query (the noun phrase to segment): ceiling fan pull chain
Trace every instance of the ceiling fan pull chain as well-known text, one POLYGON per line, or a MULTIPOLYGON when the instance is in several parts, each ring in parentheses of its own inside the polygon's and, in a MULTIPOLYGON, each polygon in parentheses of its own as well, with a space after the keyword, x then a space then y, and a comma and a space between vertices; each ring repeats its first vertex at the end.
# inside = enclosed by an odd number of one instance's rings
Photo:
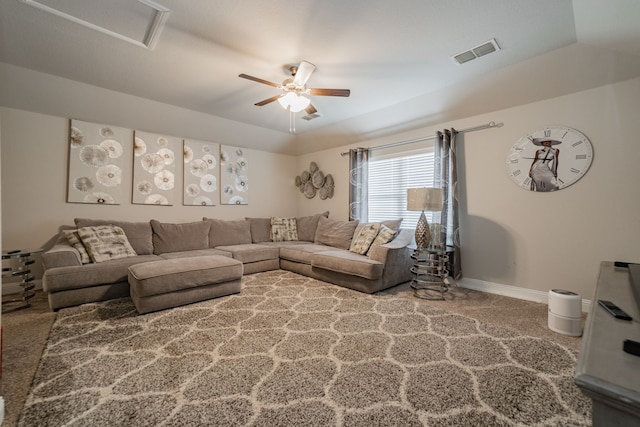
POLYGON ((294 112, 290 110, 289 112, 290 114, 290 127, 289 132, 293 134, 295 133, 295 114, 294 112))

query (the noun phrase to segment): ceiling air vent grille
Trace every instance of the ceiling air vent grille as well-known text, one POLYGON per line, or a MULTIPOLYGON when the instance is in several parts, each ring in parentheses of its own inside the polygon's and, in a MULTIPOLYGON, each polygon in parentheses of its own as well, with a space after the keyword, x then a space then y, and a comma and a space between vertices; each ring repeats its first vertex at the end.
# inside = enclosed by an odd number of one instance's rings
POLYGON ((308 121, 312 120, 316 118, 320 117, 320 115, 316 113, 313 113, 313 114, 302 116, 301 118, 308 121))
POLYGON ((495 39, 488 40, 489 41, 477 46, 473 48, 459 53, 455 55, 451 56, 452 60, 458 64, 462 64, 470 61, 493 52, 500 50, 500 48, 495 39))

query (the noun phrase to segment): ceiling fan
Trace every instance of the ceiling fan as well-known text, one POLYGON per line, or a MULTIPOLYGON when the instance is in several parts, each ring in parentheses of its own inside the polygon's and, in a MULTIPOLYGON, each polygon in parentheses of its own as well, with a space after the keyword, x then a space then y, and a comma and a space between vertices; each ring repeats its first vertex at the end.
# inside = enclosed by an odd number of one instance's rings
POLYGON ((350 97, 350 89, 339 89, 307 88, 306 84, 312 74, 316 68, 315 64, 302 60, 299 65, 286 65, 285 69, 292 75, 279 84, 256 77, 245 74, 239 74, 239 77, 274 87, 282 90, 282 93, 271 97, 259 102, 255 103, 256 106, 264 106, 277 100, 285 110, 290 111, 290 133, 295 131, 294 122, 294 113, 304 110, 308 115, 312 115, 318 111, 311 103, 309 96, 329 96, 350 97))

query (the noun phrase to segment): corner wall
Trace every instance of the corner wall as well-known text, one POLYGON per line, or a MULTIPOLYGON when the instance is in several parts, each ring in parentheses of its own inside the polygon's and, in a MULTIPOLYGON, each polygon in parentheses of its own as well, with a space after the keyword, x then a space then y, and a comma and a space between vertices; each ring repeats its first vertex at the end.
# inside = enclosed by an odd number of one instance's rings
MULTIPOLYGON (((370 147, 432 135, 442 127, 464 129, 493 121, 505 123, 503 127, 461 134, 457 139, 459 168, 463 285, 485 290, 500 288, 500 293, 518 295, 531 294, 529 299, 540 300, 549 289, 557 288, 578 292, 585 300, 593 297, 601 260, 640 262, 640 167, 640 145, 637 134, 637 123, 640 116, 640 78, 560 97, 476 116, 400 134, 361 142, 359 146, 370 147), (565 125, 579 130, 589 138, 594 148, 594 160, 588 173, 572 186, 553 193, 536 193, 524 190, 513 184, 506 172, 506 156, 511 146, 520 137, 535 129, 551 125, 565 125)), ((309 161, 316 161, 325 174, 330 172, 336 179, 335 198, 323 201, 316 198, 309 200, 297 194, 298 212, 302 216, 330 209, 332 217, 348 219, 348 159, 339 155, 355 145, 298 156, 297 174, 308 168, 309 161)))

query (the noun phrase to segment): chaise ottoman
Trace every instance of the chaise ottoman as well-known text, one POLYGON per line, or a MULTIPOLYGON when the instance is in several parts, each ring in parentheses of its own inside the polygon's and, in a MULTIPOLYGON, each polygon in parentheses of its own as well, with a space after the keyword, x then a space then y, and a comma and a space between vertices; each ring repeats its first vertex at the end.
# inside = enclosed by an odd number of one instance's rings
POLYGON ((243 273, 243 267, 242 262, 225 256, 212 255, 147 262, 133 265, 128 268, 128 279, 130 287, 130 294, 136 308, 140 314, 179 306, 218 297, 240 292, 243 273))

